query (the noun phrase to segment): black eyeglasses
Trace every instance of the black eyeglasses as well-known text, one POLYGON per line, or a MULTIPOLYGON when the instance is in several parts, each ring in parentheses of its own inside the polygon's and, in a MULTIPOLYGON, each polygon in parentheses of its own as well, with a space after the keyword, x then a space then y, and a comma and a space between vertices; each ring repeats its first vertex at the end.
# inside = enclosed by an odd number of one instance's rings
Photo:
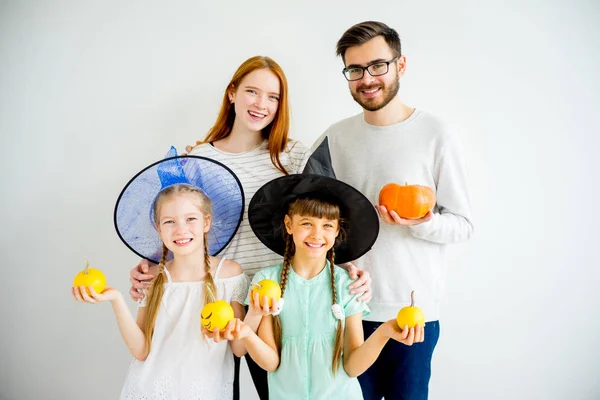
POLYGON ((389 70, 389 64, 390 64, 398 60, 399 56, 397 56, 389 61, 383 62, 378 62, 364 67, 356 66, 358 67, 344 68, 342 71, 345 77, 349 81, 354 81, 362 79, 364 75, 365 69, 372 76, 378 76, 385 75, 389 70))

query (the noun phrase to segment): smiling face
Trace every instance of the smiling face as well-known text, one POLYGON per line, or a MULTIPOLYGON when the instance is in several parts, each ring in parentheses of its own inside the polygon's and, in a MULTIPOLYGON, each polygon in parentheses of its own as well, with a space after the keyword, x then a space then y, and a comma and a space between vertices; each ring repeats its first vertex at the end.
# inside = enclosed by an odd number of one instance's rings
MULTIPOLYGON (((362 79, 348 82, 350 91, 353 98, 358 103, 367 111, 376 111, 383 108, 395 98, 399 90, 399 79, 404 73, 406 64, 406 60, 404 56, 400 56, 397 61, 390 63, 388 71, 385 75, 373 76, 365 70, 362 79)), ((392 60, 396 55, 382 36, 378 36, 360 45, 351 47, 346 50, 344 57, 345 62, 345 66, 348 70, 353 67, 366 67, 370 65, 392 60)))
POLYGON ((275 73, 268 69, 257 69, 244 77, 237 88, 228 94, 229 100, 233 102, 236 116, 235 120, 235 124, 240 124, 249 131, 255 132, 261 131, 273 121, 278 111, 280 95, 280 83, 279 79, 275 73))
POLYGON ((322 218, 296 214, 291 217, 288 215, 285 216, 284 223, 288 234, 292 235, 297 254, 308 256, 308 258, 314 259, 326 256, 327 252, 335 245, 335 241, 339 233, 339 224, 337 219, 322 218))
POLYGON ((197 194, 193 193, 179 193, 175 195, 166 196, 160 200, 157 209, 157 228, 161 239, 165 245, 175 256, 182 255, 188 255, 199 251, 204 253, 204 235, 210 228, 211 218, 210 214, 204 214, 201 210, 201 200, 197 194))

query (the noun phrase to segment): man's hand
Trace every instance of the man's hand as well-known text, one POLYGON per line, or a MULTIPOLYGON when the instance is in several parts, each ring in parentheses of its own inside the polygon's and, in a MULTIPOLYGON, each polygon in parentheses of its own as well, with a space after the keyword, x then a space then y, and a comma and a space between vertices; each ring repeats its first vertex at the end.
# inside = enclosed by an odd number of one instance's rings
POLYGON ((351 279, 356 280, 349 286, 350 294, 354 295, 358 293, 364 293, 356 300, 361 302, 367 303, 371 300, 372 296, 371 279, 369 272, 359 269, 350 262, 340 265, 340 266, 348 271, 351 279))
POLYGON ((417 219, 405 219, 400 217, 394 210, 388 211, 386 207, 382 205, 376 205, 375 207, 383 221, 389 224, 395 225, 406 226, 411 226, 421 224, 428 221, 432 219, 432 214, 430 210, 426 215, 421 218, 417 219))
POLYGON ((139 264, 130 271, 130 280, 132 284, 129 293, 132 299, 137 302, 144 297, 142 290, 148 288, 152 280, 158 272, 158 266, 154 264, 150 264, 147 259, 142 259, 139 264))

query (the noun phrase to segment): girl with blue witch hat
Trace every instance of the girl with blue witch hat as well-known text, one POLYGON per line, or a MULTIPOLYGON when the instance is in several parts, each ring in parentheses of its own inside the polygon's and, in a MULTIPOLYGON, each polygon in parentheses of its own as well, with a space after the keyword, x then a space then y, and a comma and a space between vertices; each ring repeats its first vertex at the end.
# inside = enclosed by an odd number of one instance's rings
POLYGON ((228 168, 213 160, 195 156, 177 157, 173 147, 168 157, 143 169, 124 188, 116 204, 114 219, 118 235, 129 248, 140 256, 159 264, 160 272, 153 281, 146 296, 140 303, 136 320, 130 313, 122 294, 109 286, 101 293, 95 293, 92 288, 74 287, 72 293, 76 300, 91 303, 111 301, 121 334, 134 359, 131 364, 120 398, 129 400, 154 399, 217 399, 229 400, 233 398, 234 364, 232 352, 239 356, 245 353, 243 342, 217 343, 204 337, 201 330, 201 311, 203 306, 218 299, 231 303, 236 318, 244 318, 243 302, 248 290, 248 279, 237 262, 215 257, 229 242, 238 229, 243 212, 244 196, 238 179, 228 168))

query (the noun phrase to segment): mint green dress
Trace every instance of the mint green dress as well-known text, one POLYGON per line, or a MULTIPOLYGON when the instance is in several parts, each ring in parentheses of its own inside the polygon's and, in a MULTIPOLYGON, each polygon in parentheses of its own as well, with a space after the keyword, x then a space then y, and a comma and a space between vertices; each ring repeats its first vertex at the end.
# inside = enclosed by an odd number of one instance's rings
MULTIPOLYGON (((316 276, 308 280, 297 275, 291 267, 285 292, 285 305, 280 315, 282 327, 282 348, 280 365, 276 371, 268 374, 269 398, 278 400, 297 399, 309 400, 320 399, 332 400, 337 399, 351 400, 363 398, 358 380, 348 376, 343 367, 343 359, 335 377, 332 372, 332 361, 337 322, 331 310, 332 302, 331 275, 328 261, 326 267, 316 276)), ((360 295, 350 295, 348 287, 352 282, 347 271, 335 266, 335 282, 339 304, 344 308, 346 317, 359 313, 366 317, 370 312, 366 304, 355 299, 360 295)), ((268 278, 279 283, 282 264, 259 270, 254 277, 252 283, 268 278)))

